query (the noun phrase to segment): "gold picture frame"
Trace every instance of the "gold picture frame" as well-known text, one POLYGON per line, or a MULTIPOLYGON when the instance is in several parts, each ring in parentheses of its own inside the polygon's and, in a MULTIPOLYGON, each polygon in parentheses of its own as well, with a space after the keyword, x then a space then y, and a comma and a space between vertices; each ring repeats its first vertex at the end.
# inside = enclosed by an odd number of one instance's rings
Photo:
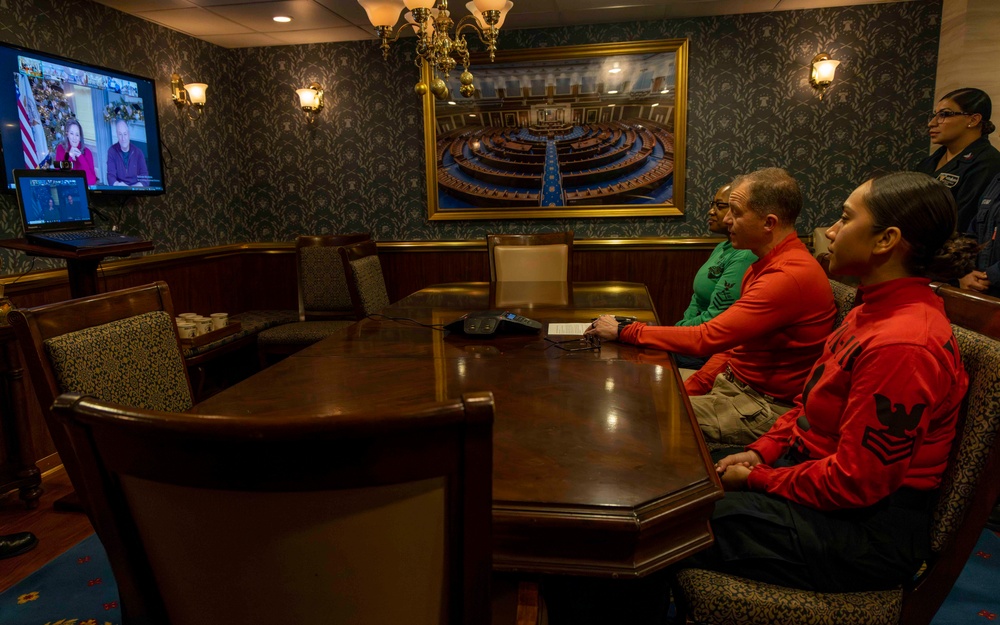
MULTIPOLYGON (((461 65, 446 78, 449 96, 439 101, 429 92, 424 95, 424 117, 428 218, 434 220, 678 216, 684 213, 688 40, 664 40, 498 51, 492 64, 486 54, 473 54, 469 70, 474 76, 475 95, 470 99, 458 95, 461 65)), ((428 85, 435 77, 425 62, 422 80, 428 85)))

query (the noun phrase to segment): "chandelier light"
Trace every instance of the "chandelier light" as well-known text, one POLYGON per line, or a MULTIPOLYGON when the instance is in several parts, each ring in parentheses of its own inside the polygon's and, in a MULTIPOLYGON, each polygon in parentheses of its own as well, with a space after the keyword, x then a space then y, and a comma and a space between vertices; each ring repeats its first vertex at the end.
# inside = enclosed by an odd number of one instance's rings
POLYGON ((495 54, 499 30, 513 2, 509 0, 474 0, 465 5, 471 14, 462 17, 457 23, 453 21, 448 6, 448 0, 358 0, 380 38, 383 57, 388 60, 390 42, 395 42, 406 27, 412 27, 417 35, 415 62, 419 69, 426 60, 431 72, 430 86, 421 79, 415 86, 415 92, 421 96, 430 91, 439 101, 449 95, 446 80, 451 71, 461 62, 463 70, 459 77, 461 84, 459 91, 465 98, 474 95, 473 75, 469 71, 469 54, 463 30, 472 30, 486 47, 492 62, 495 54), (401 13, 406 8, 405 22, 392 34, 401 13))

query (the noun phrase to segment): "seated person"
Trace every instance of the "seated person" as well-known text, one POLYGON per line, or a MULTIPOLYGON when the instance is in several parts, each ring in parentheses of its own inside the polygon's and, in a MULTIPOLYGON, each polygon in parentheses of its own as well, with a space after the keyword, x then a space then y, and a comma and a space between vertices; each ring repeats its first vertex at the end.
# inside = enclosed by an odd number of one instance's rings
POLYGON ((829 229, 832 269, 860 278, 859 305, 849 313, 843 325, 830 337, 793 409, 783 415, 765 435, 741 452, 722 458, 716 467, 728 492, 716 506, 712 520, 715 545, 685 561, 684 566, 714 569, 766 582, 824 592, 843 592, 894 588, 910 580, 930 553, 930 525, 933 506, 955 434, 957 416, 969 382, 941 299, 930 290, 927 275, 943 278, 957 276, 974 261, 974 243, 953 235, 957 217, 956 204, 948 189, 923 173, 901 172, 868 181, 849 195, 840 220, 829 229))
POLYGON ((93 154, 90 149, 85 146, 82 127, 77 119, 71 119, 65 123, 64 131, 65 141, 57 146, 56 153, 56 161, 62 162, 67 161, 72 162, 72 169, 83 170, 86 176, 86 185, 91 186, 97 184, 97 177, 94 163, 93 154))
POLYGON ((1000 297, 1000 244, 996 243, 997 230, 1000 225, 1000 173, 990 182, 980 200, 978 209, 970 224, 969 235, 973 236, 981 247, 978 254, 975 270, 960 279, 958 284, 961 288, 973 290, 995 297, 1000 297))
POLYGON ((115 124, 116 134, 119 141, 108 148, 107 163, 107 184, 114 186, 146 186, 149 176, 144 156, 141 150, 131 145, 128 124, 122 120, 118 120, 115 124))
MULTIPOLYGON (((724 220, 729 211, 731 183, 719 188, 711 202, 707 220, 709 231, 718 234, 723 234, 728 238, 716 246, 706 263, 700 268, 695 276, 691 301, 682 318, 675 326, 693 326, 707 322, 729 307, 739 298, 742 279, 748 267, 757 259, 750 250, 735 250, 729 240, 729 232, 724 220)), ((698 370, 708 360, 708 356, 693 356, 682 354, 674 354, 679 368, 698 370)))
POLYGON ((602 315, 588 332, 605 339, 658 348, 684 354, 713 355, 701 369, 684 383, 703 434, 709 443, 733 445, 750 443, 767 431, 778 416, 791 408, 833 327, 836 311, 832 291, 825 273, 798 237, 794 225, 803 203, 798 183, 783 169, 768 168, 736 178, 732 184, 730 210, 725 219, 734 248, 750 250, 758 257, 743 277, 741 296, 733 305, 708 322, 692 327, 651 326, 638 322, 620 328, 612 315, 602 315))

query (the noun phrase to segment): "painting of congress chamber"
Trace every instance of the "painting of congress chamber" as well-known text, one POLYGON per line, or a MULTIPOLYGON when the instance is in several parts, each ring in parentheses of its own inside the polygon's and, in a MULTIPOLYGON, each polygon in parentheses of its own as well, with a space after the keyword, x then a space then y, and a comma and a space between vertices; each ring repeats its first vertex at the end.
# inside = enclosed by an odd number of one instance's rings
MULTIPOLYGON (((678 80, 678 70, 685 70, 685 40, 645 44, 641 53, 626 46, 585 46, 550 48, 536 53, 543 60, 505 61, 502 54, 493 64, 484 59, 470 67, 474 83, 471 97, 458 96, 457 71, 448 78, 449 93, 439 101, 428 95, 425 102, 433 107, 434 165, 427 170, 436 179, 436 193, 430 196, 432 218, 505 216, 507 208, 535 209, 538 216, 573 214, 572 208, 607 208, 606 214, 614 215, 616 210, 673 207, 676 192, 683 188, 683 150, 674 147, 683 141, 683 127, 686 80, 678 80)), ((661 210, 660 214, 680 214, 676 211, 661 210)))

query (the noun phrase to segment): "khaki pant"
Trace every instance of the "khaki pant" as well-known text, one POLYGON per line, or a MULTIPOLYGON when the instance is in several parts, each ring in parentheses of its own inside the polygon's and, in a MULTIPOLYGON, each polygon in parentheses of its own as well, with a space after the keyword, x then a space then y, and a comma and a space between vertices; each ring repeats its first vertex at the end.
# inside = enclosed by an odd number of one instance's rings
POLYGON ((770 429, 777 417, 791 409, 789 405, 770 402, 755 390, 747 386, 741 387, 730 381, 721 374, 715 378, 712 390, 706 395, 690 397, 690 401, 703 435, 710 448, 716 448, 722 446, 742 446, 753 442, 770 429))

